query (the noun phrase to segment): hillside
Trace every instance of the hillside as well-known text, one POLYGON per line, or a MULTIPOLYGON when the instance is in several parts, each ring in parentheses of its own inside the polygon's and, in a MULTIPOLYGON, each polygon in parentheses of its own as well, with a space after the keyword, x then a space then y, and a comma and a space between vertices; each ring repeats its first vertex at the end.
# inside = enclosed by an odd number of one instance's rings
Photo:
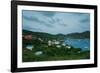
POLYGON ((39 32, 35 32, 24 30, 23 31, 23 35, 29 35, 30 34, 36 37, 39 37, 45 39, 43 38, 50 39, 64 39, 68 38, 79 39, 90 38, 90 31, 86 31, 81 33, 72 33, 64 35, 65 34, 57 34, 55 35, 47 33, 39 32))
POLYGON ((84 31, 86 32, 79 33, 75 33, 67 34, 67 37, 70 38, 82 38, 80 39, 84 38, 82 39, 86 38, 90 38, 90 31, 84 31))
POLYGON ((22 48, 23 46, 22 53, 22 61, 24 62, 28 62, 43 61, 50 61, 65 60, 75 60, 86 59, 90 59, 90 51, 88 50, 83 51, 82 49, 78 47, 79 48, 77 48, 73 46, 68 44, 69 43, 65 44, 61 41, 64 40, 66 38, 74 38, 72 37, 78 38, 83 38, 87 37, 85 35, 89 35, 89 33, 88 32, 78 33, 78 37, 77 35, 76 37, 77 33, 74 34, 74 33, 66 35, 60 34, 54 35, 46 33, 38 32, 34 32, 23 30, 23 36, 26 35, 32 35, 32 37, 36 37, 36 38, 31 40, 27 40, 23 38, 23 42, 22 45, 23 43, 22 48), (83 37, 84 36, 80 37, 80 35, 84 35, 85 36, 83 37), (57 38, 57 40, 55 43, 54 39, 55 41, 57 38), (41 40, 38 39, 41 38, 41 40), (54 40, 52 40, 53 38, 54 40), (51 40, 51 44, 50 42, 51 40), (58 41, 58 45, 57 43, 58 41), (42 40, 44 41, 41 41, 42 40))

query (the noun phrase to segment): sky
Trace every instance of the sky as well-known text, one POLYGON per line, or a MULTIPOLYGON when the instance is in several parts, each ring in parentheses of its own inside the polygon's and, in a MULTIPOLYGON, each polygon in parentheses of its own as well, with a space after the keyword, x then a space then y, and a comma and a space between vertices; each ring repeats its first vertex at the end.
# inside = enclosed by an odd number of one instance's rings
POLYGON ((22 29, 25 30, 27 30, 35 32, 43 32, 53 34, 67 34, 71 33, 80 32, 89 31, 90 29, 90 14, 88 13, 83 13, 67 12, 60 12, 42 11, 26 10, 22 10, 22 27, 23 25, 22 29))

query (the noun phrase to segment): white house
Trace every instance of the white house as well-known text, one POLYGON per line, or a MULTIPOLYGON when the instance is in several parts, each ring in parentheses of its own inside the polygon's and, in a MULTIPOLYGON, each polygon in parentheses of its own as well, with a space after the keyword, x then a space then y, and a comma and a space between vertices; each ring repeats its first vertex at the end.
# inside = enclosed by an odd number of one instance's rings
POLYGON ((31 52, 34 47, 33 45, 27 45, 26 48, 27 49, 31 50, 31 52))
POLYGON ((40 40, 42 42, 44 41, 40 38, 37 39, 40 40))
POLYGON ((62 43, 62 46, 66 46, 66 44, 64 43, 62 43))
POLYGON ((49 40, 48 42, 48 46, 50 46, 54 45, 58 48, 60 48, 61 47, 60 42, 56 40, 51 40, 53 41, 49 40))
POLYGON ((78 51, 78 53, 81 53, 81 51, 78 51))
POLYGON ((61 45, 56 45, 57 48, 61 48, 61 45))
POLYGON ((61 43, 59 41, 55 41, 54 44, 56 45, 61 43))
POLYGON ((35 52, 35 56, 36 54, 37 56, 43 54, 43 52, 42 51, 39 51, 35 52))
POLYGON ((48 42, 48 46, 51 46, 52 45, 52 41, 50 39, 48 42))
POLYGON ((66 48, 70 49, 72 47, 70 46, 66 46, 66 48))

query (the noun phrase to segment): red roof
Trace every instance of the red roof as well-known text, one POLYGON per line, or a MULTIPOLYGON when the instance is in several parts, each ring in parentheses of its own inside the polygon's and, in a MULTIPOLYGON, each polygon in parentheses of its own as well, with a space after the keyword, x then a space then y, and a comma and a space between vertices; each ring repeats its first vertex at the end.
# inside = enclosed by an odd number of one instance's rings
POLYGON ((32 40, 32 35, 24 35, 24 37, 23 35, 24 39, 28 40, 32 40))

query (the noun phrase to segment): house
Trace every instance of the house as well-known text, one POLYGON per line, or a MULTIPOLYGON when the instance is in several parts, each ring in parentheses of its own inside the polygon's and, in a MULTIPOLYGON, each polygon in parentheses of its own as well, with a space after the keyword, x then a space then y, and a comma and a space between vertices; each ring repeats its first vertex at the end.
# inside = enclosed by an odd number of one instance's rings
POLYGON ((23 35, 23 38, 26 40, 32 40, 33 39, 32 35, 23 35))
POLYGON ((62 46, 66 46, 66 44, 64 43, 62 43, 62 46))
POLYGON ((66 48, 71 49, 71 46, 66 46, 66 48))
POLYGON ((79 53, 81 53, 81 51, 76 52, 79 53))
POLYGON ((52 41, 50 39, 48 42, 48 46, 51 46, 52 45, 52 41))
POLYGON ((43 54, 43 52, 42 51, 39 51, 35 52, 35 56, 36 54, 37 56, 43 54))
POLYGON ((40 38, 37 39, 42 42, 44 41, 40 38))
POLYGON ((28 45, 27 44, 26 49, 33 51, 31 50, 35 47, 32 45, 28 45))
POLYGON ((54 41, 55 46, 56 45, 60 44, 60 42, 58 41, 54 41))
POLYGON ((49 46, 54 45, 59 45, 60 43, 60 42, 56 40, 51 40, 53 41, 49 40, 48 43, 49 46))
POLYGON ((57 48, 61 48, 61 45, 56 45, 57 48))

